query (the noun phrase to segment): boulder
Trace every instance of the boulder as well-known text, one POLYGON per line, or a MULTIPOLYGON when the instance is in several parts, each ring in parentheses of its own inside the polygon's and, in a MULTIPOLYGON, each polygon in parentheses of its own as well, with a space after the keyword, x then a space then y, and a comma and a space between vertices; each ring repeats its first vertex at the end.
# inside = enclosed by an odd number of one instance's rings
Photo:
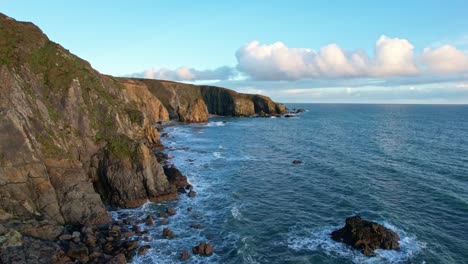
POLYGON ((196 196, 196 192, 192 190, 190 190, 188 194, 188 197, 192 198, 196 196))
POLYGON ((380 224, 362 219, 360 216, 354 216, 346 219, 346 223, 343 228, 336 230, 331 233, 331 238, 336 241, 344 243, 360 250, 364 255, 369 256, 373 254, 375 250, 380 249, 395 250, 399 250, 399 238, 398 234, 380 224))
POLYGON ((171 208, 167 208, 166 211, 166 213, 170 215, 171 216, 175 215, 176 213, 176 211, 175 210, 171 208))
POLYGON ((211 245, 211 244, 203 242, 199 242, 201 243, 197 246, 193 247, 193 253, 196 254, 203 255, 207 256, 212 254, 214 251, 212 246, 211 245))
POLYGON ((164 228, 163 231, 163 237, 170 239, 175 238, 175 234, 168 228, 164 228))
POLYGON ((72 244, 71 242, 67 251, 66 250, 66 255, 70 257, 83 263, 85 263, 89 261, 89 257, 88 256, 89 252, 87 247, 85 245, 81 244, 76 244, 72 242, 72 244))
POLYGON ((300 164, 303 162, 300 160, 293 160, 292 163, 295 164, 300 164))
POLYGON ((139 245, 139 241, 138 240, 135 240, 131 241, 127 241, 123 243, 123 247, 127 249, 127 251, 131 251, 135 250, 138 246, 139 245))
POLYGON ((152 247, 148 245, 143 245, 145 246, 140 247, 138 251, 138 255, 143 255, 152 247))
POLYGON ((161 218, 165 218, 169 217, 169 214, 166 212, 162 212, 157 215, 161 218))
POLYGON ((199 224, 193 224, 192 223, 191 228, 196 229, 202 229, 205 227, 203 225, 199 224))
POLYGON ((182 174, 179 169, 178 169, 173 165, 163 166, 164 172, 164 173, 167 177, 168 181, 172 184, 176 185, 178 187, 183 187, 189 185, 187 181, 187 177, 182 174))
POLYGON ((153 225, 154 221, 152 217, 153 216, 148 215, 145 220, 146 225, 150 226, 148 225, 153 225))
POLYGON ((127 231, 129 232, 125 232, 121 234, 122 238, 127 238, 131 237, 135 235, 135 232, 131 231, 127 231))
POLYGON ((180 259, 183 261, 187 260, 190 256, 188 251, 186 250, 184 250, 181 254, 180 259))
POLYGON ((142 231, 141 227, 137 225, 133 225, 135 226, 132 226, 132 232, 133 230, 136 234, 140 234, 142 231))
POLYGON ((110 264, 126 264, 127 262, 124 254, 122 253, 119 254, 113 257, 108 261, 105 263, 110 264))

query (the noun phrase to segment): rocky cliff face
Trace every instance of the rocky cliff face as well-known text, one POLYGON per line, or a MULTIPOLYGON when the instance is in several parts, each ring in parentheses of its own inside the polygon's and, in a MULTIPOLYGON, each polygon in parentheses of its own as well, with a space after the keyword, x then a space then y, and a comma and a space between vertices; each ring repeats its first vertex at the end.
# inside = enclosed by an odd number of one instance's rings
POLYGON ((71 54, 61 46, 49 41, 41 31, 31 23, 22 23, 0 15, 0 154, 0 214, 3 220, 11 218, 27 219, 39 215, 59 224, 67 223, 78 224, 94 224, 109 221, 104 204, 129 207, 140 205, 148 200, 176 198, 175 188, 169 184, 160 165, 151 153, 151 148, 161 147, 158 131, 151 126, 158 120, 167 120, 169 115, 166 109, 150 91, 130 80, 123 81, 99 74, 86 62, 71 54))
POLYGON ((162 147, 157 129, 153 126, 156 122, 172 119, 184 122, 207 122, 209 114, 236 116, 248 116, 262 112, 273 114, 286 112, 283 107, 264 96, 240 94, 223 88, 208 86, 197 86, 166 81, 123 78, 116 78, 100 74, 91 67, 89 63, 77 57, 59 45, 52 42, 32 23, 18 22, 0 13, 0 220, 44 218, 55 224, 98 224, 110 221, 105 209, 107 205, 126 207, 136 207, 148 201, 159 201, 177 198, 176 185, 168 179, 152 151, 162 147))
POLYGON ((130 80, 142 84, 157 97, 159 98, 168 111, 170 118, 184 122, 207 122, 209 114, 228 116, 250 116, 261 113, 273 115, 286 113, 286 109, 281 104, 274 102, 269 98, 265 96, 238 93, 234 91, 224 88, 212 86, 199 86, 168 81, 141 79, 127 79, 121 78, 120 80, 124 82, 130 80))

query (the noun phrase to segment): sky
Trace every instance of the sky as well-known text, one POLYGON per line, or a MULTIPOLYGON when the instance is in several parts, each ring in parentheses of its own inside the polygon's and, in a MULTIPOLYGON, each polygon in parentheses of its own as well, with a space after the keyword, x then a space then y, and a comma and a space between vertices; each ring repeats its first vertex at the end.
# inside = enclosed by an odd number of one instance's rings
POLYGON ((447 0, 443 1, 365 1, 318 1, 166 1, 50 0, 46 1, 0 0, 0 12, 21 21, 31 21, 37 25, 53 40, 89 62, 100 72, 111 75, 175 80, 188 83, 217 85, 243 92, 264 94, 282 102, 353 103, 419 103, 464 104, 468 102, 468 1, 447 0))

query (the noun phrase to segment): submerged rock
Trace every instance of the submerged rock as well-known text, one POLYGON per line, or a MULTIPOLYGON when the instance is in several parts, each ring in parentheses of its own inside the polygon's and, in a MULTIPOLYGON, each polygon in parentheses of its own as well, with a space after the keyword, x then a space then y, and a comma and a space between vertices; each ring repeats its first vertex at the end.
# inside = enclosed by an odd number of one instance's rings
POLYGON ((146 217, 145 224, 149 226, 149 225, 153 225, 154 221, 152 216, 149 215, 146 217))
POLYGON ((295 164, 300 164, 303 162, 300 160, 293 160, 292 163, 295 164))
POLYGON ((138 251, 138 255, 143 255, 152 247, 148 245, 143 245, 145 246, 140 247, 138 251))
POLYGON ((163 231, 163 237, 168 238, 170 239, 175 238, 175 234, 168 228, 164 228, 163 231))
POLYGON ((360 216, 354 216, 346 219, 346 223, 344 227, 331 233, 331 238, 336 241, 344 243, 360 250, 364 255, 369 256, 373 254, 375 250, 380 249, 395 250, 399 250, 399 238, 398 234, 380 224, 362 219, 360 216))
POLYGON ((193 247, 193 252, 194 254, 205 255, 207 256, 213 254, 214 251, 212 246, 211 245, 211 244, 203 242, 199 242, 201 243, 197 246, 193 247))
POLYGON ((176 211, 175 210, 171 208, 167 208, 166 211, 167 214, 171 216, 176 215, 176 211))
POLYGON ((183 261, 187 260, 190 256, 188 251, 186 250, 184 250, 181 254, 180 260, 181 259, 183 261))

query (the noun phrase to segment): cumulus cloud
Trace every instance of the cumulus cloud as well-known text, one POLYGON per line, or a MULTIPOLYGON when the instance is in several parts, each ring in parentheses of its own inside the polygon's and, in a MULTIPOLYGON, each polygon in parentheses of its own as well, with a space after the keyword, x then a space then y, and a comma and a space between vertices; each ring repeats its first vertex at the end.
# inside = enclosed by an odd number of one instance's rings
POLYGON ((236 74, 234 69, 232 67, 224 66, 215 69, 205 70, 199 70, 191 68, 184 67, 180 67, 174 70, 165 68, 159 69, 151 69, 147 70, 137 73, 130 75, 133 77, 145 78, 154 79, 160 79, 167 80, 180 81, 217 80, 226 80, 232 78, 236 74))
POLYGON ((306 48, 290 48, 281 42, 270 44, 261 44, 257 41, 250 42, 237 50, 236 57, 238 62, 237 69, 253 79, 258 80, 294 80, 324 78, 360 77, 373 78, 396 77, 421 75, 426 73, 437 74, 468 72, 468 54, 451 46, 445 46, 435 49, 425 49, 423 53, 418 56, 414 55, 414 47, 408 40, 399 38, 392 38, 382 35, 376 42, 373 57, 369 57, 362 49, 350 52, 343 49, 335 43, 322 47, 317 51, 306 48))
POLYGON ((438 48, 426 48, 420 56, 420 60, 422 64, 426 66, 430 72, 450 74, 451 73, 460 73, 468 71, 468 54, 460 50, 453 46, 449 45, 444 45, 438 48))

